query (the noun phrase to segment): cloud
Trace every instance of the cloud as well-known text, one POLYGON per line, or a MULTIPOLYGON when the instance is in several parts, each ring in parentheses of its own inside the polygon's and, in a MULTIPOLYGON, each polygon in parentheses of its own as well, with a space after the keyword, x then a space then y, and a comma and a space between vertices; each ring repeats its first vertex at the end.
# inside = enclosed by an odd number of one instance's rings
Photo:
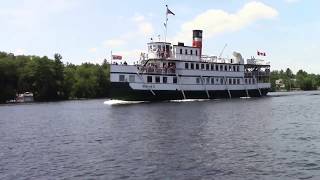
POLYGON ((154 33, 154 29, 152 23, 149 22, 146 17, 142 15, 136 14, 131 20, 135 25, 136 26, 136 30, 133 30, 129 32, 123 34, 118 37, 119 38, 109 39, 107 40, 103 43, 105 47, 112 48, 118 48, 123 46, 127 44, 128 41, 131 41, 139 39, 142 37, 144 38, 153 34, 154 33))
POLYGON ((88 51, 91 53, 96 53, 97 52, 97 48, 90 48, 88 51))
POLYGON ((137 14, 131 19, 135 22, 141 22, 145 21, 145 17, 139 14, 137 14))
POLYGON ((122 46, 126 44, 126 40, 119 38, 121 39, 114 39, 106 40, 104 43, 104 44, 106 47, 115 48, 122 46))
POLYGON ((237 12, 233 14, 226 12, 222 10, 210 9, 200 14, 190 21, 183 24, 180 31, 173 40, 174 42, 181 41, 186 41, 190 39, 192 30, 196 29, 200 29, 204 30, 205 36, 208 38, 213 37, 219 34, 226 32, 232 32, 237 31, 259 20, 275 18, 278 14, 277 10, 260 2, 253 1, 246 4, 237 12))
POLYGON ((17 7, 13 8, 5 7, 0 7, 0 21, 7 23, 11 25, 14 25, 25 28, 27 27, 34 28, 34 26, 38 25, 40 26, 42 22, 48 21, 48 20, 53 14, 57 14, 62 12, 66 10, 74 5, 75 0, 45 0, 47 1, 39 0, 22 0, 17 7))
POLYGON ((285 2, 290 3, 295 3, 301 1, 299 0, 285 0, 285 2))
POLYGON ((18 55, 22 55, 26 54, 27 50, 26 52, 26 49, 20 48, 16 49, 15 49, 13 53, 13 54, 18 55))
POLYGON ((144 23, 140 23, 139 26, 139 30, 141 34, 146 35, 150 35, 154 32, 153 27, 153 25, 151 23, 147 22, 142 22, 144 23))
POLYGON ((152 24, 146 20, 145 16, 144 16, 137 14, 132 18, 132 21, 136 23, 136 27, 137 26, 139 30, 139 34, 142 35, 151 35, 154 31, 154 29, 152 24))

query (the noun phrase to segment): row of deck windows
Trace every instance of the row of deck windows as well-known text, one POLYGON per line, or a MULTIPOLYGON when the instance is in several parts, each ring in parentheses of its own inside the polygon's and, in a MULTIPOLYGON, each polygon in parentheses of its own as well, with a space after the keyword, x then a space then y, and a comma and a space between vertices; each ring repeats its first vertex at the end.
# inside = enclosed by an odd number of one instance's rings
MULTIPOLYGON (((193 55, 194 50, 193 52, 193 50, 188 51, 188 49, 185 49, 185 50, 184 54, 187 55, 193 55)), ((198 50, 195 50, 195 55, 198 56, 198 50)), ((180 53, 182 56, 183 52, 183 49, 180 49, 180 53)))
POLYGON ((194 69, 199 70, 199 69, 203 70, 214 71, 228 71, 239 72, 241 67, 233 65, 211 64, 203 64, 195 63, 185 63, 185 69, 189 69, 194 70, 194 69))
MULTIPOLYGON (((162 83, 164 84, 168 83, 172 83, 176 84, 177 82, 177 77, 173 77, 168 79, 168 77, 166 76, 147 76, 147 83, 162 83)), ((128 82, 128 80, 125 75, 119 75, 119 82, 128 82)), ((135 82, 135 75, 129 75, 129 82, 135 82)))
MULTIPOLYGON (((128 79, 126 79, 125 75, 119 75, 119 82, 128 82, 128 79)), ((129 82, 135 82, 135 75, 129 75, 129 82)))
POLYGON ((173 77, 172 79, 170 77, 170 81, 171 80, 173 80, 169 82, 168 79, 168 77, 164 76, 147 76, 147 83, 161 83, 165 84, 170 83, 176 84, 177 82, 177 77, 173 77))
MULTIPOLYGON (((224 78, 216 77, 208 77, 200 78, 202 77, 197 77, 196 80, 196 84, 211 84, 222 85, 226 84, 233 85, 238 85, 242 84, 241 81, 242 78, 228 78, 225 80, 224 78)), ((170 83, 177 84, 177 77, 168 78, 167 76, 147 76, 147 83, 161 83, 165 84, 170 83)), ((244 79, 244 84, 254 84, 256 83, 255 79, 247 78, 244 79)), ((128 81, 125 77, 125 75, 119 75, 119 82, 128 82, 128 81)), ((135 82, 135 75, 129 75, 129 82, 135 82)))
MULTIPOLYGON (((234 85, 238 85, 242 84, 241 81, 242 78, 228 78, 225 80, 224 78, 210 77, 202 78, 198 77, 197 79, 196 77, 196 84, 212 84, 221 85, 225 84, 234 85)), ((245 84, 256 84, 255 79, 247 78, 245 78, 245 84)))

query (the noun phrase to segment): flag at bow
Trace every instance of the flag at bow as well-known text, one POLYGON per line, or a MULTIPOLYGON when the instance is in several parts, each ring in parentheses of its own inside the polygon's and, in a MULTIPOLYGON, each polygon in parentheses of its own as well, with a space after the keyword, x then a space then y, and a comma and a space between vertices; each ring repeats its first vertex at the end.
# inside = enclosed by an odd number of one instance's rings
POLYGON ((168 5, 167 6, 166 4, 167 10, 166 14, 169 15, 170 14, 174 15, 176 14, 172 12, 168 7, 168 5))
POLYGON ((112 55, 112 60, 122 60, 122 56, 118 55, 112 55))

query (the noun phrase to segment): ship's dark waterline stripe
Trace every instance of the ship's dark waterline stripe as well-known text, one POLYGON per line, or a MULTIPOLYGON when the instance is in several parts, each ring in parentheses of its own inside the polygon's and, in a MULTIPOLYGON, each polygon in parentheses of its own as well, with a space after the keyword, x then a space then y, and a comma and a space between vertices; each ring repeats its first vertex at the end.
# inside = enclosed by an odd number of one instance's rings
MULTIPOLYGON (((152 90, 155 94, 154 96, 150 90, 133 90, 129 85, 129 83, 123 82, 111 82, 111 90, 110 94, 112 99, 124 100, 129 101, 151 101, 174 100, 178 100, 183 99, 182 91, 177 90, 173 91, 163 90, 152 90)), ((205 91, 184 91, 185 95, 187 99, 209 99, 205 91)), ((209 95, 210 95, 210 99, 214 99, 229 98, 228 91, 224 90, 220 90, 218 91, 208 91, 209 95)), ((232 98, 246 97, 247 95, 245 90, 230 90, 232 98)), ((261 96, 258 89, 253 90, 248 90, 249 96, 252 97, 259 97, 261 96)), ((268 93, 269 89, 260 89, 262 96, 264 96, 268 93)))

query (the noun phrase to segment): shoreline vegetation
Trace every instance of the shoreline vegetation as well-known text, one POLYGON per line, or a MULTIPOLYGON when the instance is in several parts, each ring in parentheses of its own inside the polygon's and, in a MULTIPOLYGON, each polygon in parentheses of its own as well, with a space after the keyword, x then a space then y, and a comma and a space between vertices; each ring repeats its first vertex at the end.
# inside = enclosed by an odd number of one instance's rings
POLYGON ((310 74, 303 70, 299 70, 295 75, 290 68, 287 68, 284 72, 284 70, 277 71, 279 70, 275 70, 271 72, 270 80, 271 82, 271 91, 307 91, 318 90, 320 86, 320 75, 318 74, 310 74))
POLYGON ((30 56, 21 55, 20 57, 10 53, 0 52, 0 103, 4 103, 15 98, 17 93, 32 92, 34 96, 35 101, 56 101, 74 99, 82 99, 101 98, 108 97, 110 88, 109 73, 110 65, 105 61, 101 64, 84 63, 80 65, 76 65, 69 63, 65 64, 61 61, 63 57, 59 54, 55 54, 53 59, 49 59, 48 57, 30 56))
MULTIPOLYGON (((63 63, 61 54, 55 54, 54 59, 50 59, 47 57, 32 56, 22 55, 16 56, 12 53, 0 52, 0 103, 5 103, 8 101, 16 98, 16 94, 27 92, 33 92, 35 101, 56 101, 65 100, 84 99, 105 98, 109 97, 110 81, 109 79, 110 65, 105 59, 102 64, 84 63, 80 65, 76 65, 69 63, 63 63)), ((316 90, 320 87, 320 75, 310 74, 300 69, 295 75, 288 67, 286 71, 282 70, 275 70, 271 72, 271 76, 270 78, 272 87, 271 91, 316 90)))

